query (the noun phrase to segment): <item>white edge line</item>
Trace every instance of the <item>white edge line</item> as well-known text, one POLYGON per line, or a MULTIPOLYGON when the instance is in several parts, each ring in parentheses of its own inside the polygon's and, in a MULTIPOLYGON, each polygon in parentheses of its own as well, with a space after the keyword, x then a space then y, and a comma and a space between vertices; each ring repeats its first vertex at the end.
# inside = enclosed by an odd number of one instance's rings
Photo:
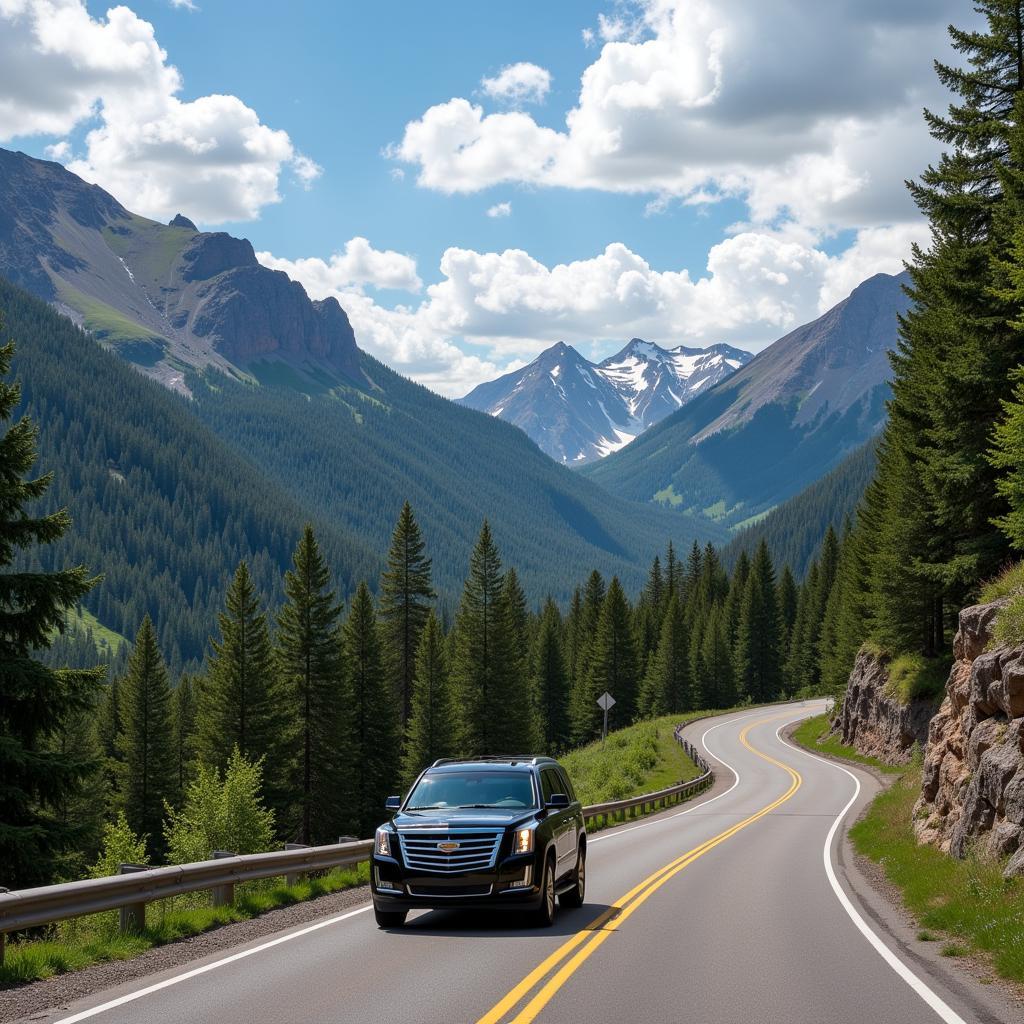
POLYGON ((193 969, 72 1015, 58 1020, 54 1024, 74 1024, 197 976, 201 975, 222 966, 245 958, 267 949, 358 915, 371 909, 371 903, 353 910, 315 923, 306 927, 193 969))
MULTIPOLYGON (((370 910, 373 904, 367 904, 354 910, 316 923, 169 978, 58 1020, 53 1024, 75 1024, 200 975, 323 928, 340 922, 370 910)), ((701 735, 700 744, 729 770, 733 772, 735 780, 729 788, 717 796, 681 811, 588 840, 590 844, 620 836, 638 829, 665 822, 704 807, 729 794, 740 783, 740 776, 736 769, 719 756, 712 753, 705 743, 706 737, 712 732, 727 725, 762 714, 765 708, 757 712, 737 718, 731 718, 710 727, 701 735)))
POLYGON ((839 770, 852 779, 855 785, 854 793, 834 821, 826 838, 823 850, 824 868, 830 884, 839 902, 858 929, 872 946, 900 978, 947 1024, 966 1024, 965 1020, 942 999, 934 990, 897 956, 867 923, 851 901, 837 879, 832 862, 832 852, 834 839, 846 815, 857 799, 861 790, 860 781, 855 774, 833 761, 823 758, 789 742, 780 735, 783 726, 775 733, 782 744, 808 757, 839 770))

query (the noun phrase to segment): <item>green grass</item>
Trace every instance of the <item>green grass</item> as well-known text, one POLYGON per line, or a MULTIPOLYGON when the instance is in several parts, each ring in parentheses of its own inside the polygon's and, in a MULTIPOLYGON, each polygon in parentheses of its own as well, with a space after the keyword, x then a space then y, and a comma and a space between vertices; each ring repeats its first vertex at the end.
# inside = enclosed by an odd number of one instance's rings
POLYGON ((1002 865, 971 858, 960 861, 949 857, 930 845, 918 845, 912 829, 913 806, 920 791, 920 772, 912 769, 874 800, 865 817, 851 829, 851 837, 857 851, 883 866, 887 878, 901 891, 905 903, 923 930, 944 935, 943 956, 982 954, 989 958, 996 973, 1005 978, 1024 983, 1024 878, 1003 879, 1002 865))
POLYGON ((70 631, 78 631, 84 633, 91 631, 94 642, 98 647, 114 653, 118 652, 121 648, 129 643, 127 638, 103 625, 91 612, 83 608, 76 608, 69 611, 67 615, 67 626, 70 631))
POLYGON ((369 878, 369 864, 363 863, 354 868, 334 870, 321 877, 308 879, 290 887, 275 879, 237 886, 235 903, 230 906, 216 907, 200 905, 208 900, 207 894, 190 894, 154 903, 147 907, 147 928, 139 935, 119 935, 116 913, 107 913, 61 923, 50 928, 47 938, 8 942, 4 964, 0 968, 0 989, 87 967, 100 962, 132 958, 150 948, 202 933, 216 927, 252 918, 269 910, 367 883, 369 878))
POLYGON ((682 496, 675 493, 674 486, 671 482, 668 486, 657 492, 653 495, 653 501, 674 507, 681 505, 683 500, 682 496))
POLYGON ((793 739, 801 746, 813 752, 839 757, 879 769, 884 772, 894 774, 901 774, 907 770, 907 765, 892 766, 872 757, 860 754, 854 747, 843 744, 837 737, 828 733, 829 725, 828 716, 823 714, 805 719, 793 733, 793 739))
POLYGON ((885 690, 903 704, 908 704, 913 700, 935 698, 943 692, 949 674, 950 662, 944 658, 927 659, 918 654, 903 654, 893 659, 888 667, 888 681, 885 690))
POLYGON ((559 759, 569 773, 579 798, 584 805, 608 802, 657 791, 698 776, 700 771, 672 737, 675 726, 704 716, 726 712, 692 711, 647 721, 610 733, 604 746, 598 741, 572 751, 559 759))
POLYGON ((984 604, 1004 598, 1009 598, 1009 603, 998 615, 993 627, 993 636, 990 646, 1012 646, 1024 643, 1024 561, 1009 567, 997 577, 986 584, 981 591, 980 599, 984 604))

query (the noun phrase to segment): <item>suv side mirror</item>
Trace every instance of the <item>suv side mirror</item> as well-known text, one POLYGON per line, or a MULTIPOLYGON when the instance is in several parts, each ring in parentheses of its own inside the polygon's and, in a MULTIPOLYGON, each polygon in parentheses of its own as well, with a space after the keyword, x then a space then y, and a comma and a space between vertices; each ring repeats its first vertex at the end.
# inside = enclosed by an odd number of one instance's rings
POLYGON ((546 804, 547 809, 557 810, 569 807, 570 801, 567 795, 563 793, 552 793, 546 804))
POLYGON ((391 812, 400 810, 401 804, 401 796, 390 796, 386 798, 385 806, 385 810, 391 812))

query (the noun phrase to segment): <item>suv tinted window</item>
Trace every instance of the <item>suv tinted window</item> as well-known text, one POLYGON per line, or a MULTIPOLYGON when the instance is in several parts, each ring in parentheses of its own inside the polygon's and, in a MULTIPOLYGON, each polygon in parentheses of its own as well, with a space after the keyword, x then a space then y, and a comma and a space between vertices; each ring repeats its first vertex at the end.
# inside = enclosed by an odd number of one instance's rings
POLYGON ((565 793, 571 801, 576 801, 576 796, 570 780, 567 774, 560 765, 557 770, 559 778, 564 788, 561 791, 565 793))
POLYGON ((528 772, 515 772, 475 771, 468 769, 464 771, 429 773, 423 776, 407 800, 406 811, 455 807, 488 807, 517 809, 536 806, 531 776, 528 772))
POLYGON ((541 774, 542 801, 546 804, 553 793, 562 791, 559 788, 560 782, 558 777, 554 770, 550 769, 544 769, 541 774))

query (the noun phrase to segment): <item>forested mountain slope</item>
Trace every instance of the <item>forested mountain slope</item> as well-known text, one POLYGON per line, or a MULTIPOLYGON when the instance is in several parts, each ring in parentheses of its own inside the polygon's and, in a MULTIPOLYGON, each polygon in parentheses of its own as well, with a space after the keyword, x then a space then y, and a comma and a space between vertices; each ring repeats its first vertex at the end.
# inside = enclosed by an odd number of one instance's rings
POLYGON ((646 432, 631 445, 582 470, 586 475, 621 496, 642 501, 660 501, 729 525, 741 523, 776 506, 817 480, 882 428, 891 375, 888 353, 897 343, 898 316, 910 306, 903 288, 907 277, 879 274, 857 287, 849 297, 821 317, 778 340, 740 370, 646 432))
POLYGON ((38 471, 54 473, 46 507, 69 506, 75 525, 63 539, 40 550, 48 568, 82 562, 105 579, 84 601, 101 624, 132 638, 147 611, 155 620, 166 656, 177 666, 201 655, 234 566, 245 557, 263 594, 279 598, 280 580, 304 521, 312 518, 341 588, 348 592, 360 577, 377 573, 380 552, 345 531, 334 517, 320 516, 287 492, 247 458, 234 451, 195 417, 187 401, 145 378, 44 303, 0 279, 0 307, 6 324, 2 337, 16 340, 14 370, 23 387, 22 409, 40 425, 38 471))
POLYGON ((453 593, 464 578, 468 556, 482 519, 488 518, 500 547, 519 572, 532 599, 548 593, 564 601, 581 566, 596 567, 607 576, 619 575, 627 589, 637 589, 652 555, 671 536, 679 546, 696 539, 719 540, 724 534, 716 525, 608 495, 600 487, 550 460, 519 428, 455 404, 398 375, 368 355, 361 354, 361 369, 371 386, 364 392, 344 385, 303 398, 286 386, 252 386, 209 374, 191 381, 197 415, 222 437, 253 457, 284 486, 380 551, 385 550, 391 529, 405 499, 414 507, 434 562, 435 583, 453 593))
POLYGON ((741 551, 753 552, 764 539, 776 566, 789 565, 798 580, 803 579, 811 561, 816 557, 829 525, 840 535, 848 519, 853 517, 875 470, 876 463, 875 440, 871 440, 848 457, 828 474, 754 524, 739 531, 722 552, 723 562, 731 567, 741 551))

